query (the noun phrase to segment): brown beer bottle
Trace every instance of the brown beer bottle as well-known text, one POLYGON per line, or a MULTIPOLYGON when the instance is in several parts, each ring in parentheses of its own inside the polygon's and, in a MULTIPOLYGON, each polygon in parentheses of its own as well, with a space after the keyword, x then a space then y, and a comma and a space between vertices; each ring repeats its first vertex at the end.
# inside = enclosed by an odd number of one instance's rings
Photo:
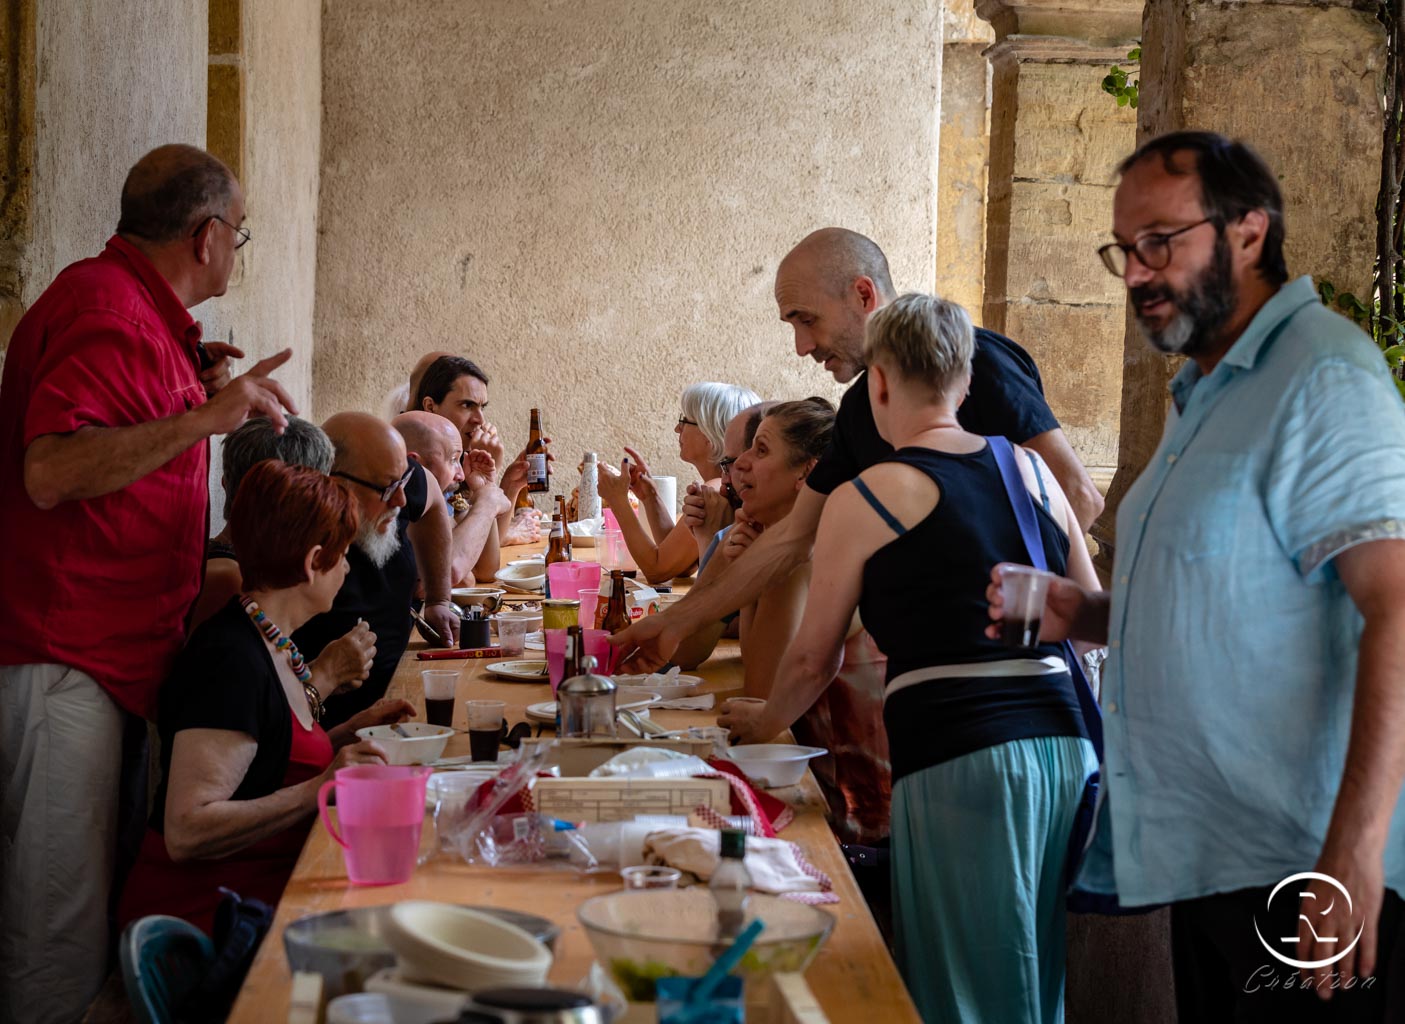
POLYGON ((563 526, 565 541, 566 560, 572 560, 573 556, 573 547, 569 525, 570 520, 567 514, 565 498, 561 495, 556 495, 555 499, 563 526))
POLYGON ((546 444, 542 435, 540 411, 534 407, 530 413, 530 422, 529 441, 525 452, 528 465, 527 479, 528 483, 527 490, 532 493, 544 493, 550 490, 550 475, 546 444))
POLYGON ((568 646, 569 656, 566 668, 566 678, 582 675, 581 660, 583 653, 583 631, 580 625, 568 627, 568 646))
POLYGON ((622 631, 630 625, 630 618, 627 606, 625 584, 621 570, 612 570, 610 576, 610 593, 602 626, 613 635, 622 631))
POLYGON ((552 515, 552 524, 550 530, 548 546, 545 558, 545 564, 549 565, 559 562, 570 560, 569 542, 566 538, 565 525, 560 515, 552 515))

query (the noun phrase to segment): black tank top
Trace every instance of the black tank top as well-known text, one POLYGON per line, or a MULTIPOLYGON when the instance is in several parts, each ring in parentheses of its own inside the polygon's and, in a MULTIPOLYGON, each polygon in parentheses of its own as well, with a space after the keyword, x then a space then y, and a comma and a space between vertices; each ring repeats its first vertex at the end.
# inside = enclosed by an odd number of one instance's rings
MULTIPOLYGON (((972 664, 969 676, 936 679, 893 691, 884 706, 895 780, 919 769, 1011 740, 1050 735, 1086 736, 1069 674, 981 677, 979 663, 1021 658, 1063 657, 1059 644, 1044 644, 1032 651, 1012 649, 984 635, 990 622, 986 592, 992 566, 1000 562, 1028 564, 1029 558, 990 445, 976 453, 956 454, 921 448, 903 448, 886 460, 917 467, 940 487, 940 500, 930 515, 874 553, 865 565, 860 610, 864 624, 888 659, 887 680, 934 666, 972 664)), ((1062 528, 1036 500, 1038 524, 1049 571, 1065 573, 1070 543, 1062 528)))

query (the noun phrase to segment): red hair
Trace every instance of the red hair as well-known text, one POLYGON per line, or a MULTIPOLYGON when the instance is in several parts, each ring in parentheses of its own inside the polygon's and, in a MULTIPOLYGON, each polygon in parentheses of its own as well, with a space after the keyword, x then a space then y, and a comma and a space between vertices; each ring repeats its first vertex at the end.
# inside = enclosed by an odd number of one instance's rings
POLYGON ((312 565, 324 573, 339 563, 356 534, 360 520, 354 500, 342 485, 317 470, 270 459, 255 464, 243 477, 230 509, 229 526, 246 591, 286 589, 304 582, 304 562, 311 548, 322 546, 312 565))

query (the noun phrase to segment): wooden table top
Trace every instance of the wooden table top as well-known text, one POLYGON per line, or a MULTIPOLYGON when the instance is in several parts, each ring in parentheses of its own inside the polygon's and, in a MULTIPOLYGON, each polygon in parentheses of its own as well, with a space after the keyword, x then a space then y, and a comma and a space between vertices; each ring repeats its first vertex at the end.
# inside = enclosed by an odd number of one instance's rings
MULTIPOLYGON (((587 898, 620 888, 616 874, 584 876, 568 871, 510 870, 473 866, 439 857, 420 865, 407 883, 391 886, 351 886, 347 879, 341 850, 317 820, 277 909, 274 924, 259 950, 229 1020, 238 1024, 279 1024, 287 1018, 292 977, 283 951, 282 932, 289 923, 308 914, 417 898, 505 907, 531 912, 554 921, 562 930, 549 981, 573 988, 587 973, 594 956, 587 936, 575 918, 576 907, 587 898)), ((780 835, 800 845, 812 862, 831 877, 840 902, 826 907, 838 924, 806 973, 806 980, 831 1021, 918 1022, 919 1018, 837 844, 825 821, 823 798, 809 772, 801 785, 771 791, 795 807, 795 820, 780 835)), ((526 705, 551 699, 549 684, 501 682, 486 674, 486 660, 419 662, 414 654, 425 645, 415 640, 402 659, 387 694, 414 702, 423 721, 421 669, 460 667, 454 725, 466 729, 465 699, 504 700, 509 723, 522 721, 526 705)), ((742 668, 737 642, 723 640, 714 656, 696 671, 719 699, 741 692, 742 668)), ((651 718, 670 728, 714 724, 715 712, 653 710, 651 718)), ((450 738, 445 757, 468 755, 468 736, 460 734, 450 738)), ((521 557, 532 549, 505 549, 504 559, 521 557)), ((588 548, 576 555, 590 557, 588 548)))

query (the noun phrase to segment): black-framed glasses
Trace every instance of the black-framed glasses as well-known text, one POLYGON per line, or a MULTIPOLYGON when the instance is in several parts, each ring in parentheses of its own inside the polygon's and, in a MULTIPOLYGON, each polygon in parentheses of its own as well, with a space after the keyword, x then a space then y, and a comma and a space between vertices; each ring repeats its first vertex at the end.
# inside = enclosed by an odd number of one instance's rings
POLYGON ((1168 266, 1172 258, 1171 239, 1205 224, 1214 222, 1215 218, 1208 217, 1203 220, 1171 232, 1145 235, 1133 244, 1114 242, 1100 247, 1097 251, 1107 270, 1116 277, 1125 277, 1131 254, 1135 253, 1139 262, 1149 270, 1161 270, 1168 266))
POLYGON ((249 229, 234 225, 217 215, 212 215, 202 220, 190 237, 196 237, 209 221, 217 221, 231 229, 237 237, 234 247, 235 251, 241 248, 251 240, 251 234, 249 229))
POLYGON ((680 415, 677 422, 677 426, 689 425, 697 427, 699 425, 698 422, 683 415, 680 415))
POLYGON ((378 494, 382 502, 389 503, 395 492, 404 488, 415 468, 415 464, 411 463, 403 475, 395 481, 388 485, 376 484, 342 471, 333 471, 330 476, 341 478, 364 487, 378 494))
POLYGON ((718 465, 721 475, 725 476, 729 475, 733 464, 738 461, 738 457, 724 457, 718 461, 718 465))

